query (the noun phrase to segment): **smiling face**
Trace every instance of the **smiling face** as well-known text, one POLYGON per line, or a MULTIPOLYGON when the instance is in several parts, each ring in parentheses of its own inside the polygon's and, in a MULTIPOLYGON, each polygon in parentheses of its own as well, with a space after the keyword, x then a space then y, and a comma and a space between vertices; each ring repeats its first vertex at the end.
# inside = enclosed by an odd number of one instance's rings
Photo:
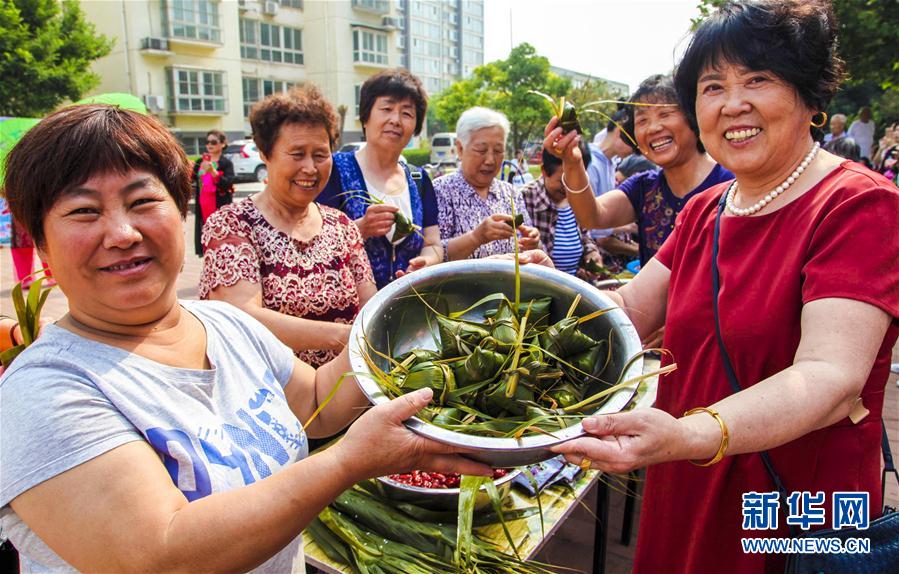
POLYGON ((261 154, 268 167, 268 184, 266 189, 276 201, 287 205, 306 206, 316 198, 326 184, 331 173, 332 161, 329 136, 325 126, 292 123, 281 126, 269 156, 261 154))
MULTIPOLYGON (((684 163, 700 153, 697 147, 697 139, 684 114, 678 106, 674 105, 664 106, 634 106, 634 135, 638 145, 648 159, 663 168, 670 168, 684 163)), ((647 100, 640 103, 666 103, 647 100)))
POLYGON ((456 140, 457 151, 460 159, 460 169, 467 182, 477 190, 484 191, 488 189, 501 169, 505 151, 505 132, 500 126, 481 129, 473 132, 467 145, 463 146, 460 139, 456 140))
POLYGON ((399 99, 392 96, 380 96, 375 100, 365 125, 365 138, 368 145, 394 150, 398 153, 408 144, 415 130, 417 114, 414 102, 411 98, 399 99))
POLYGON ((45 239, 41 250, 67 299, 70 312, 78 321, 95 324, 99 321, 117 325, 139 325, 160 319, 176 302, 175 282, 184 260, 184 243, 181 217, 177 205, 160 180, 148 171, 136 169, 124 174, 98 174, 59 198, 48 211, 43 220, 45 239))
POLYGON ((723 61, 718 67, 705 70, 700 74, 697 86, 696 112, 702 140, 711 156, 739 178, 751 178, 763 182, 775 179, 784 171, 789 174, 793 167, 809 150, 811 143, 809 123, 815 112, 806 106, 793 86, 769 72, 749 70, 723 61))

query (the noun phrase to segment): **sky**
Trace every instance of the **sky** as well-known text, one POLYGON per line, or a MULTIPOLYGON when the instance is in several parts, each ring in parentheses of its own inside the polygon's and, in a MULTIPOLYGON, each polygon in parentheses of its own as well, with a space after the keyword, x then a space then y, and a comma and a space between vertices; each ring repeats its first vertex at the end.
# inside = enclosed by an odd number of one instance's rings
POLYGON ((485 63, 506 58, 512 45, 527 42, 534 46, 539 54, 547 57, 552 65, 628 84, 633 92, 643 79, 654 73, 669 73, 687 45, 691 18, 698 16, 697 0, 485 0, 485 63))

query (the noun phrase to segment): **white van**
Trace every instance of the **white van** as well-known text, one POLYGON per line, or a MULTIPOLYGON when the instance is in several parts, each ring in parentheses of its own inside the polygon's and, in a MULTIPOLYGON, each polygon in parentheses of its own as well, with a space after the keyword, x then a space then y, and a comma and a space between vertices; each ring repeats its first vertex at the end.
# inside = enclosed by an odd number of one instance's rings
POLYGON ((455 143, 456 141, 456 132, 438 133, 432 137, 430 145, 430 156, 429 160, 431 164, 446 163, 457 163, 457 156, 455 143))

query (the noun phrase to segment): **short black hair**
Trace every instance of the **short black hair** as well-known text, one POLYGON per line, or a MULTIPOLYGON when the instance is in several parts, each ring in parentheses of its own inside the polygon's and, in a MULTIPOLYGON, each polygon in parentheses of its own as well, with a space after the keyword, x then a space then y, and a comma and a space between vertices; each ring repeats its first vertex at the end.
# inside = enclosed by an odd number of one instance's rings
MULTIPOLYGON (((662 103, 675 104, 682 108, 672 75, 654 74, 643 80, 636 91, 631 95, 628 101, 634 103, 662 103)), ((634 117, 637 106, 631 105, 626 116, 626 122, 622 124, 627 132, 635 140, 632 141, 622 134, 622 139, 636 150, 634 124, 634 117)), ((698 126, 694 113, 689 113, 684 109, 682 109, 686 117, 689 126, 696 136, 697 148, 700 153, 704 153, 705 149, 700 139, 698 126)))
POLYGON ((612 114, 605 127, 606 127, 607 132, 611 132, 620 126, 624 126, 624 124, 627 120, 627 114, 625 110, 618 110, 612 114))
POLYGON ((837 24, 829 0, 738 0, 726 3, 697 29, 675 73, 675 83, 681 104, 688 116, 695 118, 697 80, 704 69, 717 67, 723 61, 755 71, 768 71, 793 86, 807 106, 814 111, 823 111, 831 100, 843 78, 843 63, 837 53, 837 24))
MULTIPOLYGON (((544 147, 541 154, 542 167, 546 174, 552 176, 562 165, 562 160, 552 154, 544 147)), ((581 138, 579 145, 585 169, 588 168, 591 163, 592 159, 591 153, 587 144, 583 138, 581 138)))
POLYGON ((420 135, 426 115, 428 102, 428 97, 421 81, 418 77, 403 68, 395 68, 381 71, 368 79, 362 86, 360 92, 360 120, 363 125, 368 121, 373 106, 378 97, 389 96, 400 100, 411 99, 416 109, 416 123, 414 135, 420 135))

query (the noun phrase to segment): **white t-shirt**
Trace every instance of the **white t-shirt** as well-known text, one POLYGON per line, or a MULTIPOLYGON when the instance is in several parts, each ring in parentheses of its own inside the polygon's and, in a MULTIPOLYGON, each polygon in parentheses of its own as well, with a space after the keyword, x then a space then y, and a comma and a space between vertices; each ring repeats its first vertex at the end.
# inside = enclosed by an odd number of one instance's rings
MULTIPOLYGON (((115 347, 87 339, 54 325, 47 326, 38 340, 16 359, 0 380, 0 528, 20 552, 21 572, 75 572, 74 568, 50 549, 12 510, 8 503, 26 490, 131 441, 146 441, 159 455, 173 481, 189 501, 245 486, 285 468, 308 455, 307 441, 300 424, 288 406, 282 387, 290 380, 294 362, 294 353, 251 316, 225 303, 212 301, 181 301, 182 306, 203 322, 207 335, 207 355, 214 369, 196 370, 170 367, 115 347)), ((301 535, 253 572, 305 572, 301 535)))
MULTIPOLYGON (((402 214, 410 221, 414 221, 412 213, 411 201, 409 191, 408 183, 405 179, 402 190, 398 190, 394 193, 386 194, 372 185, 368 179, 364 178, 366 187, 369 195, 381 201, 385 204, 397 207, 402 214)), ((390 228, 386 236, 389 241, 393 242, 393 237, 395 230, 395 225, 390 228)))
POLYGON ((849 128, 848 133, 849 137, 853 138, 859 146, 862 157, 871 158, 872 149, 875 131, 876 127, 872 119, 866 123, 856 119, 849 128))

